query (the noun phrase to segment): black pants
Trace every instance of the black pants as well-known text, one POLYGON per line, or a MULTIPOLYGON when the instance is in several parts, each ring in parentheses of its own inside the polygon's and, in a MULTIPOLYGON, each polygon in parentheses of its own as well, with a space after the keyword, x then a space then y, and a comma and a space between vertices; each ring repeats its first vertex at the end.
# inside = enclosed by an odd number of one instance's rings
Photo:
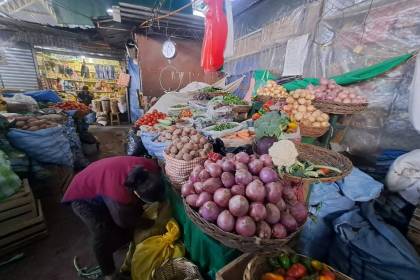
POLYGON ((112 275, 115 270, 115 266, 113 257, 113 253, 132 240, 132 230, 124 229, 116 225, 111 216, 105 204, 99 201, 72 201, 72 207, 75 214, 81 218, 88 228, 91 234, 93 250, 95 254, 98 263, 104 275, 112 275))

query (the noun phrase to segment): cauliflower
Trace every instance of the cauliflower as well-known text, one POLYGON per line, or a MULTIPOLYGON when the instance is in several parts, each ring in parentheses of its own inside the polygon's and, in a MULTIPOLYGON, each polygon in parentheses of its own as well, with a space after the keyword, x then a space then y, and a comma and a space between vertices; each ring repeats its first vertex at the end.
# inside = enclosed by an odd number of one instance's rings
POLYGON ((293 142, 289 140, 281 140, 279 141, 274 143, 269 149, 269 154, 272 158, 274 165, 279 167, 280 168, 284 167, 288 167, 292 165, 297 162, 298 152, 293 142))

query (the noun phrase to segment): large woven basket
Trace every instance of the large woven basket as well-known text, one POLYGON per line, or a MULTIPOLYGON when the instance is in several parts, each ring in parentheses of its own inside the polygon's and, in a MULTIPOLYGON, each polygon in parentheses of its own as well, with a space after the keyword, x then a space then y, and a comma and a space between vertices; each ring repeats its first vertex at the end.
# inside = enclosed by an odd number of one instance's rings
POLYGON ((185 258, 176 258, 174 259, 170 259, 165 262, 158 268, 154 271, 152 276, 152 280, 203 280, 201 275, 197 266, 185 258))
POLYGON ((195 166, 199 164, 203 164, 206 159, 204 158, 197 158, 190 161, 178 160, 165 153, 164 152, 165 166, 165 170, 166 174, 175 188, 181 188, 182 184, 186 182, 192 171, 195 166))
POLYGON ((256 237, 245 237, 232 233, 226 232, 221 229, 216 225, 212 223, 208 222, 201 217, 198 212, 193 209, 188 205, 185 200, 183 200, 186 213, 193 223, 200 227, 202 231, 208 235, 221 243, 229 248, 233 248, 239 250, 243 252, 255 253, 270 252, 276 252, 281 251, 282 247, 297 238, 299 232, 302 230, 303 226, 302 226, 295 232, 290 235, 286 238, 282 239, 263 239, 256 237))
MULTIPOLYGON (((261 279, 262 275, 265 273, 273 271, 268 262, 269 257, 277 256, 279 254, 268 253, 258 255, 251 259, 246 268, 243 276, 243 280, 257 280, 261 279)), ((329 266, 328 266, 331 271, 335 273, 336 277, 336 280, 353 280, 353 279, 336 270, 329 266)), ((306 258, 306 256, 301 255, 297 255, 302 258, 306 258)), ((289 250, 283 250, 283 252, 290 252, 289 250)))
POLYGON ((306 126, 302 123, 299 124, 300 132, 301 136, 309 137, 313 137, 317 138, 322 136, 328 131, 330 127, 310 127, 306 126))
POLYGON ((359 104, 348 104, 332 102, 328 102, 324 101, 314 100, 313 105, 318 109, 325 113, 343 115, 347 115, 357 113, 363 111, 367 108, 368 104, 367 103, 359 104))
POLYGON ((324 148, 309 144, 295 143, 296 148, 299 154, 298 160, 306 160, 316 164, 326 165, 334 167, 339 169, 343 172, 340 175, 332 177, 316 178, 306 178, 294 176, 283 172, 283 177, 289 180, 296 182, 310 182, 308 183, 317 182, 334 182, 339 180, 343 178, 348 175, 351 171, 353 167, 352 162, 346 157, 336 152, 324 148))

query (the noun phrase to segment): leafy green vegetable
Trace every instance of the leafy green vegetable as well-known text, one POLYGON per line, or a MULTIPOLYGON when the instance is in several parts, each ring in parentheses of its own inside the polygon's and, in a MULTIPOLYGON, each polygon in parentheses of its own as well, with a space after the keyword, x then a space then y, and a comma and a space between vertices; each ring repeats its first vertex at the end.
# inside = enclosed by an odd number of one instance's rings
POLYGON ((229 129, 231 129, 237 126, 236 124, 228 123, 224 123, 216 125, 212 128, 212 131, 221 131, 229 129))
POLYGON ((173 106, 170 107, 173 108, 180 108, 187 107, 187 105, 183 104, 177 104, 173 106))
POLYGON ((220 88, 215 87, 209 86, 211 87, 207 87, 203 89, 202 88, 202 92, 207 93, 217 92, 223 90, 220 88))
POLYGON ((280 139, 287 128, 290 121, 288 117, 282 114, 272 111, 274 112, 269 112, 264 114, 257 120, 254 123, 255 130, 256 134, 256 138, 259 139, 265 136, 274 137, 280 139))
POLYGON ((247 105, 247 102, 236 96, 231 94, 229 94, 223 97, 223 103, 227 105, 247 105))
POLYGON ((285 172, 298 177, 312 178, 331 177, 335 176, 342 173, 342 171, 334 167, 322 165, 316 165, 310 162, 311 161, 298 161, 294 164, 288 167, 284 168, 285 172))

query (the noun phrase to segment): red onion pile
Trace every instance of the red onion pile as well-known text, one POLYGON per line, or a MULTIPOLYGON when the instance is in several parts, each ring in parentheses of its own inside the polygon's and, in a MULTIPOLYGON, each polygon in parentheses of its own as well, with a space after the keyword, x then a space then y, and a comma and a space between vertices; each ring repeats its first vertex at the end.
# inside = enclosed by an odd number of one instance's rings
POLYGON ((320 85, 316 87, 310 85, 306 88, 315 94, 315 100, 321 100, 338 103, 351 104, 362 104, 367 103, 367 99, 357 94, 353 88, 343 87, 339 85, 333 80, 329 80, 325 78, 320 78, 320 85))
POLYGON ((260 156, 254 155, 250 156, 243 151, 235 155, 230 153, 216 163, 208 159, 203 165, 199 165, 194 168, 189 179, 182 187, 181 192, 186 201, 192 208, 197 209, 199 214, 206 220, 215 224, 224 231, 238 234, 242 236, 250 237, 254 236, 265 239, 274 238, 282 239, 296 231, 298 227, 304 224, 308 215, 306 206, 297 200, 295 190, 288 182, 280 180, 277 173, 274 169, 271 157, 266 154, 260 156))

